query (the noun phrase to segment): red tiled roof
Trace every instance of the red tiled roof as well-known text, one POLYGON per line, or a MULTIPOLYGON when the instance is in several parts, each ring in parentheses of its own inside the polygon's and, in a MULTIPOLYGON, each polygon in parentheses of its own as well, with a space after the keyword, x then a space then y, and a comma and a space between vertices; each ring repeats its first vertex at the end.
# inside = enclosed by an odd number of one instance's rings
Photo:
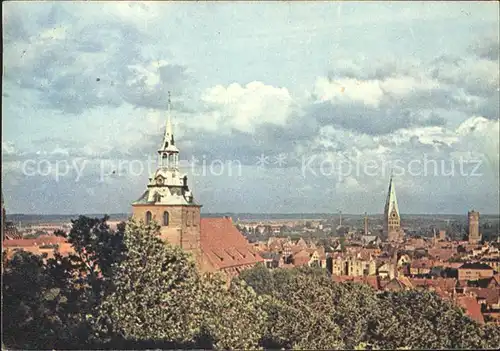
POLYGON ((3 240, 3 247, 19 247, 19 248, 23 247, 38 246, 50 244, 58 244, 63 243, 67 240, 65 238, 57 236, 50 236, 41 236, 37 238, 31 239, 19 239, 3 240))
POLYGON ((396 277, 391 280, 384 286, 384 290, 394 291, 413 289, 413 286, 411 281, 406 277, 396 277))
POLYGON ((425 287, 431 287, 438 288, 438 287, 442 290, 446 292, 451 292, 454 290, 457 283, 457 280, 453 278, 439 278, 431 279, 415 278, 411 278, 410 280, 414 286, 425 287))
POLYGON ((445 262, 441 265, 445 268, 449 267, 450 268, 458 269, 463 263, 464 262, 445 262))
POLYGON ((365 282, 373 288, 373 289, 378 290, 380 289, 380 286, 379 281, 377 276, 366 276, 365 278, 365 282))
POLYGON ((456 251, 457 250, 448 249, 434 248, 432 249, 428 249, 428 254, 433 257, 436 258, 441 259, 439 260, 445 261, 449 260, 454 254, 456 251))
POLYGON ((299 257, 297 258, 293 258, 293 264, 295 267, 304 266, 308 264, 309 262, 309 258, 303 257, 299 257))
POLYGON ((264 261, 263 259, 241 233, 236 228, 233 224, 231 218, 201 218, 201 230, 200 243, 203 256, 217 269, 223 269, 236 266, 251 265, 264 261))
POLYGON ((484 318, 481 312, 481 308, 477 301, 474 297, 468 296, 462 296, 457 299, 458 303, 465 311, 468 316, 472 319, 480 323, 484 324, 484 318))
POLYGON ((418 260, 413 260, 411 263, 411 268, 432 268, 434 263, 434 261, 430 260, 416 259, 418 260))

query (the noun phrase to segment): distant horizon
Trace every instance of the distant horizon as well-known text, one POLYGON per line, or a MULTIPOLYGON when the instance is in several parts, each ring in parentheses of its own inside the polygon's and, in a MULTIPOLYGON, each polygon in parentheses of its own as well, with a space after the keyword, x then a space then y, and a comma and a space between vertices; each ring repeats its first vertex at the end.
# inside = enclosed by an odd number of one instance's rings
MULTIPOLYGON (((318 215, 325 216, 330 215, 336 217, 340 216, 338 212, 263 212, 226 212, 222 211, 210 212, 203 212, 202 210, 201 215, 211 215, 248 215, 252 216, 256 215, 263 216, 291 216, 296 215, 300 216, 309 215, 318 215)), ((106 215, 112 217, 127 215, 131 216, 133 212, 118 212, 116 213, 71 213, 67 214, 55 213, 11 213, 13 214, 7 213, 7 217, 14 216, 59 216, 63 217, 74 216, 102 216, 106 215)), ((467 213, 406 213, 402 212, 401 215, 414 216, 467 216, 467 213)), ((342 212, 342 216, 364 216, 365 213, 346 213, 342 212)), ((500 217, 500 214, 496 213, 484 213, 480 212, 480 216, 495 216, 500 217)), ((366 213, 369 216, 383 216, 383 212, 378 213, 366 213)))

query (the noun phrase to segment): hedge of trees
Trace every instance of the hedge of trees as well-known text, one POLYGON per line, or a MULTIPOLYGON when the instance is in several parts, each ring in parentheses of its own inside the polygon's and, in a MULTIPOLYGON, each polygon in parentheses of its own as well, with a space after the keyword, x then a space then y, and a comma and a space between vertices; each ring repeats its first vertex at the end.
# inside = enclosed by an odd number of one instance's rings
POLYGON ((465 316, 461 310, 431 293, 411 292, 379 294, 366 285, 333 283, 322 269, 267 270, 263 265, 245 271, 227 287, 221 276, 202 277, 198 272, 191 257, 180 249, 166 244, 159 239, 157 225, 146 226, 132 221, 112 232, 106 222, 108 218, 88 218, 83 216, 73 221, 72 230, 65 235, 75 248, 75 254, 47 259, 25 252, 18 252, 8 261, 4 253, 2 269, 3 285, 3 346, 12 349, 91 349, 95 348, 130 349, 268 349, 313 349, 480 348, 496 349, 500 344, 500 333, 495 327, 481 326, 465 316))

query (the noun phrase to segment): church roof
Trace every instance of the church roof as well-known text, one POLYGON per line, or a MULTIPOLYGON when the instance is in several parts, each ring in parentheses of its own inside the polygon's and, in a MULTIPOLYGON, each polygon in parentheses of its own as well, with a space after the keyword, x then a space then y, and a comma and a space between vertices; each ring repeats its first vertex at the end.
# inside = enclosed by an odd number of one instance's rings
POLYGON ((391 175, 388 192, 385 208, 386 209, 385 213, 388 214, 395 210, 399 216, 399 210, 397 201, 396 192, 394 184, 393 178, 391 175))
POLYGON ((171 194, 168 196, 163 196, 160 201, 149 201, 149 195, 151 190, 149 189, 143 193, 139 199, 132 203, 132 205, 189 205, 191 206, 196 205, 200 206, 193 199, 190 203, 185 196, 181 195, 171 194))
POLYGON ((247 240, 236 228, 233 224, 231 218, 201 218, 201 233, 200 242, 202 254, 215 268, 220 269, 254 264, 265 261, 247 240))

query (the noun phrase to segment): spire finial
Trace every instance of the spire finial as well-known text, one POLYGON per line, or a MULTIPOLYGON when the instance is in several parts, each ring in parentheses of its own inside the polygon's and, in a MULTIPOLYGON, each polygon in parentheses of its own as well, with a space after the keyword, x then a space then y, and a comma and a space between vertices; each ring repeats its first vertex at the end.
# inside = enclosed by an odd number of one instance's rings
POLYGON ((173 134, 171 118, 171 93, 172 92, 168 91, 168 114, 167 119, 166 134, 168 134, 169 142, 172 144, 174 144, 173 138, 173 134))
POLYGON ((168 91, 168 109, 170 115, 171 105, 171 93, 172 92, 168 91))

